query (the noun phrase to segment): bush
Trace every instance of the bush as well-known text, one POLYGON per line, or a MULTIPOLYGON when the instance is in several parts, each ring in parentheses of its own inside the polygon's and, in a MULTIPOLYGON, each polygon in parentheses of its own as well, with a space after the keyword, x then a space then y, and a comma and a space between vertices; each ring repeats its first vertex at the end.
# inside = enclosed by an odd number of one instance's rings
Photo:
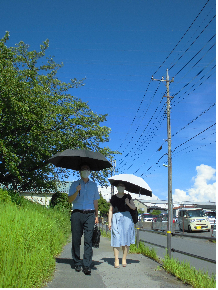
POLYGON ((17 192, 13 190, 8 190, 8 194, 10 197, 12 202, 19 206, 23 206, 27 204, 28 201, 22 196, 19 196, 21 195, 17 192))
POLYGON ((71 211, 72 207, 72 204, 68 202, 68 195, 65 193, 64 193, 57 191, 58 192, 54 193, 50 201, 50 207, 52 208, 56 207, 58 209, 65 209, 69 211, 71 211))
POLYGON ((0 202, 9 203, 13 202, 11 200, 11 198, 7 191, 0 188, 0 202))

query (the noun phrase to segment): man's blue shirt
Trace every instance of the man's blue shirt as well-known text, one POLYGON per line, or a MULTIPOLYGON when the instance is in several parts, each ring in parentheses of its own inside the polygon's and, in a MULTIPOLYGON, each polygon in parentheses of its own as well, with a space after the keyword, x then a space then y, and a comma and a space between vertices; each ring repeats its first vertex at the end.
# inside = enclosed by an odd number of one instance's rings
POLYGON ((99 196, 97 185, 95 182, 88 180, 88 182, 86 184, 81 178, 80 180, 73 182, 70 187, 68 196, 69 196, 73 195, 76 191, 76 187, 80 184, 81 185, 81 189, 76 198, 73 202, 73 209, 86 210, 95 210, 94 205, 94 200, 96 200, 100 199, 100 194, 99 196))

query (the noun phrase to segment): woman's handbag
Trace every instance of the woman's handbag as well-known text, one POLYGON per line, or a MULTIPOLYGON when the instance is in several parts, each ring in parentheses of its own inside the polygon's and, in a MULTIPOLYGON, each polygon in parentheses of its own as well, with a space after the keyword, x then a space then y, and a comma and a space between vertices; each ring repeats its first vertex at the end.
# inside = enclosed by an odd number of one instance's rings
POLYGON ((137 208, 136 206, 135 210, 133 210, 129 208, 129 210, 131 214, 133 221, 133 222, 135 225, 138 221, 138 213, 137 208))
POLYGON ((101 234, 100 230, 97 225, 98 224, 95 224, 93 232, 92 243, 92 247, 97 248, 99 248, 100 238, 101 234))

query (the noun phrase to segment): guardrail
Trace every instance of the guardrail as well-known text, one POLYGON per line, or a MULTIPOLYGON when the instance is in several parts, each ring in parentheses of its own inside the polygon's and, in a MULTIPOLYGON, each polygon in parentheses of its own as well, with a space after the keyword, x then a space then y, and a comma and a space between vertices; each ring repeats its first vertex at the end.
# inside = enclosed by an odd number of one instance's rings
MULTIPOLYGON (((141 224, 137 223, 135 226, 136 232, 136 243, 137 247, 139 246, 139 242, 142 242, 157 246, 157 247, 166 248, 166 246, 164 246, 151 242, 145 241, 141 239, 140 238, 139 232, 142 231, 144 231, 156 233, 163 234, 163 230, 162 232, 158 232, 155 230, 149 229, 151 230, 140 228, 139 225, 141 224)), ((216 265, 216 260, 210 259, 196 255, 186 252, 174 249, 173 247, 171 250, 171 251, 186 255, 203 260, 208 261, 206 262, 215 263, 216 265)), ((212 240, 216 240, 216 238, 212 237, 203 237, 192 235, 187 235, 183 233, 178 234, 174 232, 173 234, 172 232, 172 236, 176 235, 184 237, 190 237, 203 239, 212 240)), ((99 224, 99 227, 101 227, 103 231, 105 229, 107 234, 108 230, 109 232, 108 225, 106 224, 99 224)), ((165 231, 164 229, 164 233, 165 235, 165 231)))
MULTIPOLYGON (((139 242, 142 242, 157 246, 157 247, 166 248, 166 246, 159 245, 155 243, 151 242, 145 241, 139 238, 139 231, 143 231, 154 232, 153 230, 148 230, 144 229, 136 228, 136 243, 137 247, 139 246, 139 242)), ((171 251, 186 255, 203 260, 207 261, 208 262, 215 263, 216 265, 216 260, 211 259, 203 257, 186 252, 174 249, 175 248, 171 248, 171 251)), ((182 234, 175 234, 175 233, 171 235, 176 235, 185 237, 189 237, 200 238, 210 240, 216 240, 216 238, 210 237, 204 237, 194 236, 182 234)), ((164 233, 159 233, 162 234, 164 233)), ((157 233, 156 231, 155 233, 157 233)))
MULTIPOLYGON (((140 227, 140 223, 141 224, 143 228, 147 228, 149 226, 152 230, 167 231, 167 224, 169 223, 165 222, 157 222, 159 221, 155 222, 154 221, 152 222, 143 222, 139 221, 138 224, 140 227), (149 224, 151 225, 147 225, 148 224, 149 224)), ((172 231, 173 233, 178 232, 180 231, 178 223, 172 223, 172 231)))
MULTIPOLYGON (((135 228, 141 230, 139 231, 143 231, 154 232, 160 234, 165 234, 167 231, 167 223, 163 223, 163 225, 159 225, 158 226, 158 222, 138 222, 135 226, 135 228)), ((216 237, 210 236, 212 237, 206 237, 197 235, 185 234, 185 232, 181 232, 177 223, 175 223, 172 230, 172 236, 176 236, 189 237, 193 238, 211 240, 216 241, 216 237)), ((104 224, 100 223, 103 231, 103 227, 105 227, 106 232, 108 231, 108 227, 106 223, 104 224)), ((161 224, 161 222, 159 223, 161 224)))

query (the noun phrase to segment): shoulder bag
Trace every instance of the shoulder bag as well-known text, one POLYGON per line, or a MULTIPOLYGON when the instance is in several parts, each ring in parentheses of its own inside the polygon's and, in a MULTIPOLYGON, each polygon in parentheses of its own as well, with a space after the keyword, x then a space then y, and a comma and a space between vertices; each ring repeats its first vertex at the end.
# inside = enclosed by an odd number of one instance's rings
POLYGON ((135 210, 132 210, 129 206, 125 204, 126 208, 130 213, 132 217, 133 222, 135 225, 138 221, 138 213, 137 208, 136 206, 135 210))
POLYGON ((92 241, 92 247, 97 248, 99 248, 100 238, 101 234, 100 230, 97 225, 98 224, 95 224, 93 232, 92 241))
POLYGON ((135 225, 138 221, 138 213, 137 208, 136 206, 135 210, 133 210, 129 208, 129 210, 133 220, 133 222, 135 225))

